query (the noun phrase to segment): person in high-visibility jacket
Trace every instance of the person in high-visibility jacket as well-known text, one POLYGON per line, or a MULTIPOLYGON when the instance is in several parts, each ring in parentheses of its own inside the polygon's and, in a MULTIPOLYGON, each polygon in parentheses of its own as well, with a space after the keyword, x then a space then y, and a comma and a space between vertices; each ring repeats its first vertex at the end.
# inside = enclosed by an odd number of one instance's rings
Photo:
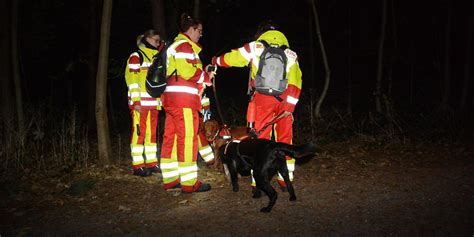
POLYGON ((211 188, 210 184, 204 183, 198 180, 197 154, 198 150, 199 112, 201 108, 201 101, 200 92, 203 83, 211 86, 211 79, 215 73, 205 71, 198 55, 203 48, 197 43, 202 35, 203 26, 200 21, 194 19, 184 13, 181 17, 180 32, 169 47, 167 51, 167 75, 169 76, 165 91, 161 96, 162 104, 166 113, 165 128, 161 152, 160 166, 163 178, 163 185, 164 189, 181 188, 182 192, 200 192, 209 191, 211 188))
POLYGON ((158 110, 161 110, 160 98, 154 98, 149 95, 146 90, 146 76, 150 65, 152 64, 153 56, 158 53, 158 49, 161 44, 161 39, 159 34, 153 30, 148 30, 142 35, 138 36, 137 41, 138 49, 129 56, 125 72, 125 77, 128 90, 128 102, 132 121, 132 125, 130 145, 131 150, 133 174, 139 176, 145 177, 150 175, 159 171, 157 159, 156 155, 157 151, 157 140, 156 131, 158 119, 158 110))
MULTIPOLYGON (((276 116, 283 115, 284 117, 273 124, 274 130, 270 125, 257 136, 261 138, 271 139, 272 131, 276 141, 292 144, 293 132, 292 126, 293 124, 293 118, 292 114, 299 99, 300 93, 302 86, 302 73, 299 66, 297 54, 293 51, 289 49, 289 43, 285 35, 281 32, 277 30, 275 24, 271 21, 265 21, 261 23, 255 36, 256 40, 245 44, 241 47, 214 58, 212 63, 222 67, 244 67, 251 64, 251 86, 253 87, 259 64, 259 59, 264 49, 264 45, 258 41, 263 40, 271 45, 284 46, 288 47, 284 51, 287 58, 287 68, 286 68, 288 83, 286 90, 280 96, 281 102, 276 97, 262 94, 258 92, 254 92, 252 101, 249 104, 249 108, 248 113, 256 113, 254 114, 248 114, 247 117, 255 118, 254 125, 255 131, 259 131, 276 116)), ((293 180, 293 173, 295 169, 295 161, 291 157, 287 157, 287 164, 289 172, 290 180, 293 180)), ((281 188, 285 190, 286 186, 281 175, 278 175, 278 182, 281 188)), ((254 180, 251 185, 255 186, 254 180)))

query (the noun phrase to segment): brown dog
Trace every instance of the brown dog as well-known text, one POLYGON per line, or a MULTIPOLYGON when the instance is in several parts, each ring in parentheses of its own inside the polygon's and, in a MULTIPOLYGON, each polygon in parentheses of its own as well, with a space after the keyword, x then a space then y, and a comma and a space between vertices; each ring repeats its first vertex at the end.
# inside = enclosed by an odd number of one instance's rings
POLYGON ((226 144, 232 140, 238 140, 246 138, 249 136, 250 128, 244 126, 240 126, 230 127, 226 125, 220 125, 218 121, 211 119, 204 122, 202 128, 204 133, 207 140, 213 149, 214 151, 215 163, 214 161, 213 167, 221 171, 224 171, 224 169, 222 161, 218 151, 221 146, 226 144))

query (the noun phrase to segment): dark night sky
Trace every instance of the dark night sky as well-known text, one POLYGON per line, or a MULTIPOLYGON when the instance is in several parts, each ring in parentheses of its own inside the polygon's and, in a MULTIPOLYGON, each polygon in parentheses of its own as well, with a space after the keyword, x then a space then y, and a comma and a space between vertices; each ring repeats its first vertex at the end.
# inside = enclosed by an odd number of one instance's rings
MULTIPOLYGON (((392 68, 393 89, 392 94, 395 105, 404 110, 428 109, 438 103, 441 99, 445 54, 445 35, 448 9, 452 8, 451 32, 451 76, 452 80, 451 101, 454 106, 458 104, 465 63, 468 16, 473 14, 473 4, 468 1, 453 1, 451 8, 447 8, 447 1, 436 0, 432 1, 388 1, 387 23, 384 58, 384 82, 389 76, 388 70, 392 68), (408 101, 410 94, 409 86, 413 77, 413 104, 408 101), (412 75, 412 61, 414 66, 412 75)), ((79 60, 86 60, 90 47, 89 37, 91 30, 100 29, 100 21, 93 28, 89 13, 89 1, 53 1, 22 1, 20 8, 20 49, 27 103, 48 98, 51 90, 65 92, 61 87, 73 86, 73 99, 80 104, 84 104, 87 88, 87 73, 80 66, 79 60), (66 69, 72 61, 76 67, 69 73, 66 69)), ((344 108, 347 98, 347 83, 350 78, 355 110, 367 111, 373 107, 372 93, 376 78, 377 54, 381 17, 382 1, 349 1, 323 0, 318 2, 321 30, 331 70, 331 82, 324 108, 344 108)), ((266 17, 275 20, 289 39, 291 48, 298 53, 303 74, 303 93, 307 94, 312 86, 319 95, 323 84, 324 72, 319 45, 314 46, 314 58, 311 57, 310 38, 310 5, 305 1, 209 1, 201 0, 201 18, 204 24, 204 37, 200 40, 204 48, 201 57, 206 65, 212 56, 224 50, 239 46, 252 37, 259 22, 266 17), (315 65, 315 74, 311 74, 310 65, 315 65)), ((123 74, 124 61, 135 48, 135 36, 152 27, 150 4, 148 0, 115 0, 114 5, 109 54, 110 88, 113 107, 126 109, 126 90, 123 74)), ((248 72, 244 69, 219 69, 217 80, 219 95, 226 98, 231 97, 244 103, 248 72)), ((167 1, 167 9, 169 13, 168 18, 179 15, 183 11, 192 12, 189 5, 182 4, 190 1, 167 1)), ((175 37, 178 19, 167 19, 169 37, 175 37)), ((61 92, 53 96, 53 101, 63 102, 61 92)), ((472 108, 472 93, 470 100, 472 108)))

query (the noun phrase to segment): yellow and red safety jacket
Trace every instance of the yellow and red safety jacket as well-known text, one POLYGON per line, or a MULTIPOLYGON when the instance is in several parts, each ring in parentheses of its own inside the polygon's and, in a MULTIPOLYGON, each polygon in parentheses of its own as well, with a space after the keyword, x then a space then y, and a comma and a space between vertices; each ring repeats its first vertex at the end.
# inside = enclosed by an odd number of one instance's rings
POLYGON ((194 42, 182 32, 175 38, 175 42, 168 48, 167 55, 167 76, 169 76, 165 91, 162 95, 161 98, 163 106, 170 107, 191 108, 199 111, 201 108, 201 94, 204 82, 206 84, 210 83, 209 75, 203 70, 203 66, 198 54, 203 49, 200 45, 194 42))
MULTIPOLYGON (((261 40, 265 40, 268 44, 282 46, 284 45, 289 47, 288 41, 284 34, 276 30, 269 30, 264 33, 255 41, 246 44, 242 47, 233 50, 218 57, 213 60, 213 64, 223 67, 243 67, 248 66, 250 62, 252 62, 251 69, 251 86, 254 87, 254 81, 258 68, 260 56, 264 49, 264 45, 258 41, 261 40)), ((294 112, 295 106, 299 100, 302 84, 302 73, 299 67, 297 54, 288 48, 284 51, 287 57, 287 67, 286 69, 288 81, 288 87, 281 96, 284 110, 290 112, 294 112)))
POLYGON ((130 110, 136 105, 140 105, 142 109, 148 110, 159 109, 160 111, 161 107, 160 98, 154 98, 149 95, 146 90, 146 77, 148 70, 152 63, 153 56, 159 52, 157 50, 148 48, 143 45, 140 45, 139 48, 142 54, 142 63, 140 63, 140 57, 138 52, 134 52, 129 56, 127 65, 125 71, 125 76, 126 82, 128 89, 128 103, 130 110))

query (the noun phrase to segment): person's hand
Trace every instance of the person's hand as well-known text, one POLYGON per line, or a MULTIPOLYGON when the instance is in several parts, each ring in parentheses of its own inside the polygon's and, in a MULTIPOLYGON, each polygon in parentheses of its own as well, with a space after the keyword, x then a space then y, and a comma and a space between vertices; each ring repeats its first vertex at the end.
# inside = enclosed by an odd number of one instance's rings
MULTIPOLYGON (((206 66, 205 69, 205 70, 208 74, 211 79, 213 79, 217 73, 216 74, 217 68, 217 66, 216 65, 212 65, 210 64, 206 66)), ((212 87, 212 82, 211 85, 212 87)))

